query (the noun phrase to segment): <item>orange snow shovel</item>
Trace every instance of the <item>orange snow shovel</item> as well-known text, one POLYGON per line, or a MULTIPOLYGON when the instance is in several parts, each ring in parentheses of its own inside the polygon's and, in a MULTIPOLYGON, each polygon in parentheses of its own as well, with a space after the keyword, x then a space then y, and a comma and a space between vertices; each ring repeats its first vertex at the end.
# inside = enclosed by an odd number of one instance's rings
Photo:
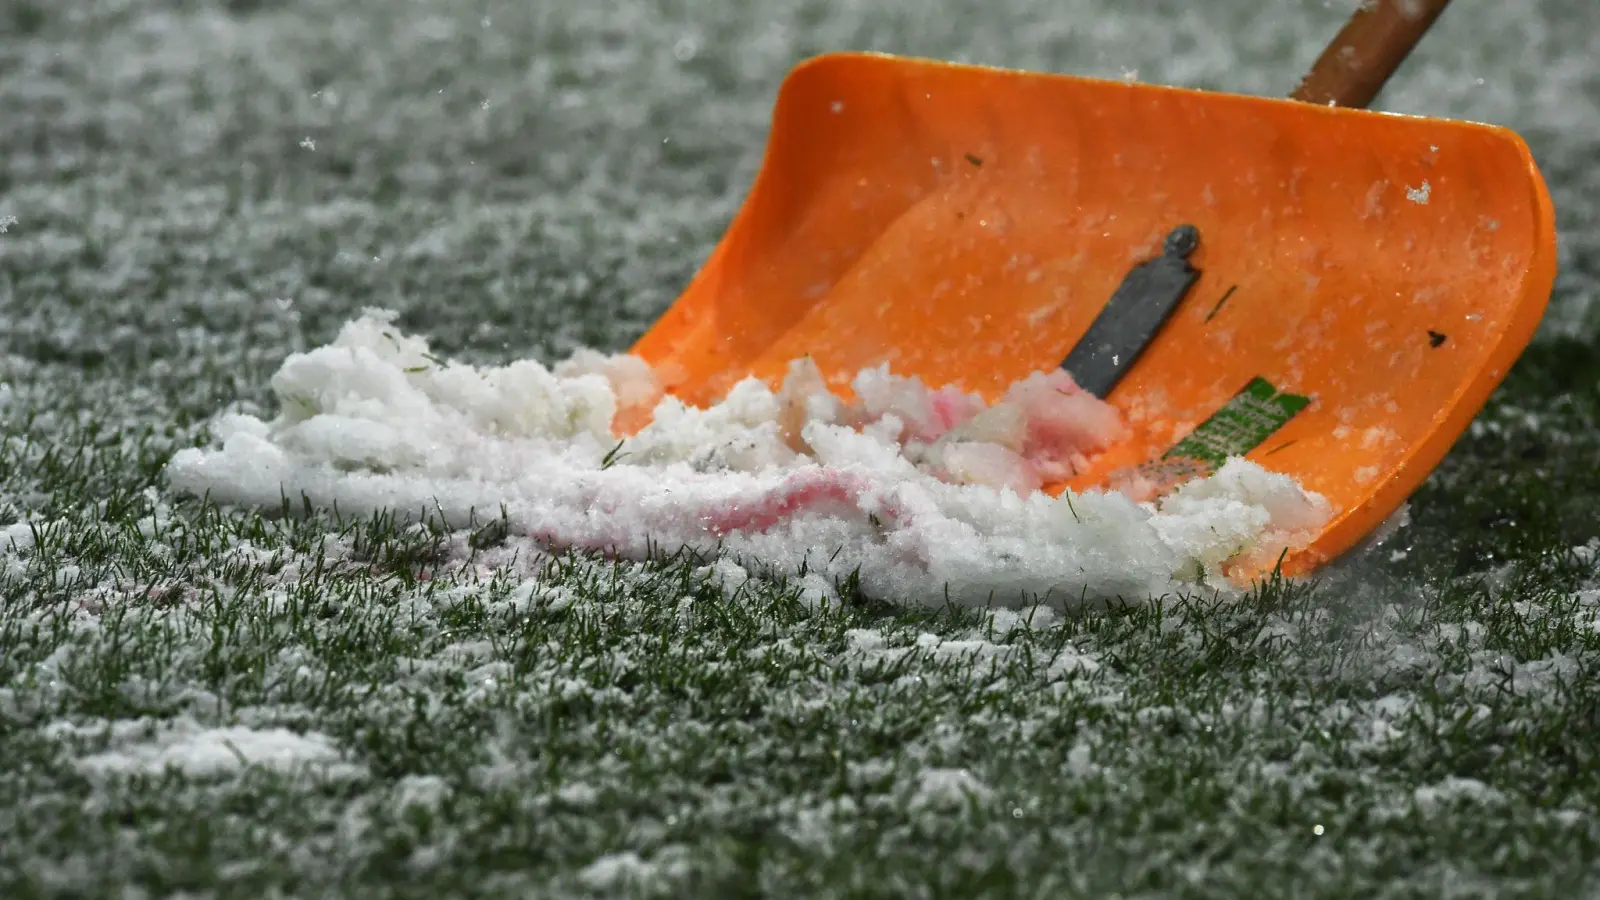
POLYGON ((1276 99, 855 53, 818 56, 792 70, 779 92, 764 163, 742 210, 684 294, 632 349, 660 370, 670 391, 690 404, 714 402, 738 379, 752 374, 778 384, 790 360, 809 354, 843 397, 855 372, 883 364, 934 386, 953 384, 995 401, 1017 379, 1058 365, 1123 412, 1134 433, 1055 491, 1095 489, 1132 466, 1169 483, 1214 469, 1230 456, 1245 456, 1327 497, 1336 515, 1310 546, 1282 560, 1286 574, 1304 574, 1355 545, 1395 511, 1445 455, 1530 340, 1552 291, 1557 256, 1552 204, 1526 144, 1511 131, 1491 125, 1363 111, 1448 0, 1374 0, 1355 13, 1290 99, 1276 99))

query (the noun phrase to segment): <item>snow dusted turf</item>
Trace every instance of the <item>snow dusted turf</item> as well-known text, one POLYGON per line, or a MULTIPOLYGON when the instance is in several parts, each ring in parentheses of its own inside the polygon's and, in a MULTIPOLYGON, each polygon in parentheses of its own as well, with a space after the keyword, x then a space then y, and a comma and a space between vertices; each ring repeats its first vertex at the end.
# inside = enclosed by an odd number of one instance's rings
MULTIPOLYGON (((1265 93, 1286 92, 1350 4, 1112 3, 1100 0, 904 3, 803 0, 581 4, 255 0, 59 4, 22 0, 0 5, 0 858, 0 897, 165 895, 820 896, 1578 896, 1595 893, 1600 804, 1600 467, 1600 308, 1600 8, 1584 0, 1457 4, 1381 101, 1386 108, 1500 121, 1526 133, 1553 185, 1564 240, 1563 273, 1541 338, 1389 538, 1307 584, 1275 582, 1221 594, 1188 565, 1221 558, 1171 519, 1218 520, 1201 507, 1142 517, 1131 503, 992 507, 901 470, 897 498, 922 490, 908 526, 862 492, 808 494, 836 505, 778 537, 695 530, 672 504, 585 519, 582 491, 693 482, 695 441, 656 444, 679 469, 647 469, 648 441, 622 456, 593 432, 546 447, 486 439, 443 405, 453 364, 531 376, 584 348, 616 352, 657 315, 704 257, 749 183, 777 80, 798 57, 820 49, 862 47, 1265 93), (383 326, 433 358, 395 358, 373 384, 429 386, 355 428, 272 429, 317 407, 319 349, 383 326), (542 552, 529 535, 553 520, 569 544, 625 548, 632 559, 542 552), (863 517, 913 552, 909 567, 874 558, 863 517), (984 605, 1043 586, 1062 588, 1046 607, 984 605), (415 457, 416 435, 431 427, 455 454, 415 457), (311 508, 295 487, 343 501, 337 513, 311 508), (484 487, 510 461, 531 471, 484 487)), ((817 455, 883 462, 883 448, 819 427, 806 432, 817 455)), ((965 456, 969 481, 1016 475, 965 456)), ((1247 544, 1272 516, 1235 515, 1247 544)))

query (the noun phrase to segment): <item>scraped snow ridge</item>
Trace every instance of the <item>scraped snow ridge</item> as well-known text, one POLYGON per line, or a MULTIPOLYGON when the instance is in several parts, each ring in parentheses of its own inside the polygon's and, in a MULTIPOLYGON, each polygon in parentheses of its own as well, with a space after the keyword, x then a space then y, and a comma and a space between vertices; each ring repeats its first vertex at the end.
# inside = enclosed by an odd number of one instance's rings
POLYGON ((1062 605, 1087 597, 1147 597, 1201 576, 1216 580, 1224 563, 1247 553, 1271 556, 1306 539, 1328 516, 1327 503, 1287 478, 1240 459, 1151 503, 1110 491, 1052 496, 1036 489, 1062 476, 1117 436, 1124 426, 1115 409, 1078 389, 1064 372, 1039 373, 1018 383, 994 407, 952 388, 933 389, 880 368, 859 373, 851 404, 828 392, 811 362, 797 360, 779 391, 751 378, 735 386, 721 402, 701 410, 663 394, 650 367, 635 358, 583 351, 552 367, 526 360, 487 369, 438 360, 422 338, 398 332, 388 311, 371 310, 345 326, 331 345, 290 356, 271 380, 282 410, 272 421, 229 413, 215 423, 216 446, 180 451, 168 467, 174 487, 233 503, 276 507, 285 494, 352 512, 436 513, 455 523, 506 515, 512 527, 554 549, 577 548, 637 557, 686 545, 773 569, 843 579, 855 571, 865 592, 900 602, 1018 605, 1036 598, 1062 605), (649 423, 625 440, 613 434, 614 421, 649 423))

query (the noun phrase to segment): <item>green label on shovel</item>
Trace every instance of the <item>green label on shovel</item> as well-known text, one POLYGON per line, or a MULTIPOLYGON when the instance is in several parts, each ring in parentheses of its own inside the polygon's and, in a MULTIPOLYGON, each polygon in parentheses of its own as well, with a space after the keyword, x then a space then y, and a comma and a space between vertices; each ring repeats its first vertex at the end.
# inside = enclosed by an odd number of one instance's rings
POLYGON ((1162 460, 1191 460, 1213 469, 1221 466, 1229 457, 1243 455, 1257 447, 1311 402, 1308 397, 1279 391, 1268 381, 1258 376, 1191 433, 1164 454, 1162 460))

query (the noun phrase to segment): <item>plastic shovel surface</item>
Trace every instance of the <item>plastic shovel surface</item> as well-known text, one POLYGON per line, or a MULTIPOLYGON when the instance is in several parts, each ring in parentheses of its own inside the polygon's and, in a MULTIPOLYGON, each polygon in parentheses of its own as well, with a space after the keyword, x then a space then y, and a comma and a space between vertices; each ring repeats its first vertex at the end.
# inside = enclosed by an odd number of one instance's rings
POLYGON ((1445 455, 1530 340, 1547 304, 1557 263, 1551 199, 1526 144, 1507 128, 1323 104, 862 53, 836 53, 804 61, 781 84, 763 164, 743 207, 684 294, 632 349, 659 369, 669 391, 690 404, 711 404, 747 375, 779 384, 791 360, 809 355, 842 397, 857 371, 882 365, 935 387, 952 384, 995 401, 1019 378, 1090 356, 1108 385, 1101 393, 1129 422, 1132 434, 1052 492, 1096 489, 1130 466, 1187 478, 1242 455, 1327 497, 1336 514, 1314 542, 1281 561, 1286 574, 1304 574, 1356 544, 1396 510, 1445 455), (1104 345, 1090 328, 1115 301, 1149 333, 1131 342, 1113 320, 1104 345))

